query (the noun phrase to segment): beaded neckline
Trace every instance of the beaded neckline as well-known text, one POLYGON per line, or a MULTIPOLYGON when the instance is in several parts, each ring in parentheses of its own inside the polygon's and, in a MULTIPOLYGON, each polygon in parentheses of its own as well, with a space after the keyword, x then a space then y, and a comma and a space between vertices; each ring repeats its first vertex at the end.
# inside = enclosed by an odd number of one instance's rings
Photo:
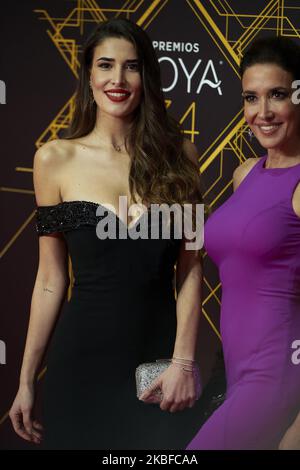
POLYGON ((103 204, 91 201, 79 200, 74 200, 72 201, 64 201, 53 205, 41 206, 37 206, 36 217, 36 229, 39 234, 50 233, 57 231, 67 231, 77 228, 82 225, 96 226, 99 220, 105 217, 107 213, 116 219, 117 221, 125 226, 127 230, 129 230, 137 226, 144 215, 149 213, 149 209, 141 214, 139 218, 135 222, 128 225, 120 219, 118 214, 103 204), (100 206, 104 209, 104 213, 100 215, 96 215, 96 208, 100 206))
MULTIPOLYGON (((61 206, 77 204, 90 205, 98 207, 100 206, 106 211, 112 214, 113 215, 121 222, 126 226, 126 225, 117 213, 108 207, 104 204, 97 202, 90 201, 84 200, 72 200, 68 201, 63 201, 55 205, 47 206, 39 206, 37 207, 53 208, 61 206)), ((148 213, 150 208, 148 208, 148 210, 143 212, 139 218, 134 222, 134 226, 137 223, 144 214, 148 213)), ((128 227, 132 224, 128 224, 127 227, 128 227)), ((96 216, 99 217, 101 216, 96 216)))

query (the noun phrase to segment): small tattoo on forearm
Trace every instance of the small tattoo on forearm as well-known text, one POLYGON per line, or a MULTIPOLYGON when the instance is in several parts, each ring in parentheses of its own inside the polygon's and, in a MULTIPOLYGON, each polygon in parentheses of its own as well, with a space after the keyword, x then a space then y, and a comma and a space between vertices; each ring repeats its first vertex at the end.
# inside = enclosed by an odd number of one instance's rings
POLYGON ((47 291, 51 293, 53 293, 53 291, 47 288, 42 289, 45 291, 47 291))

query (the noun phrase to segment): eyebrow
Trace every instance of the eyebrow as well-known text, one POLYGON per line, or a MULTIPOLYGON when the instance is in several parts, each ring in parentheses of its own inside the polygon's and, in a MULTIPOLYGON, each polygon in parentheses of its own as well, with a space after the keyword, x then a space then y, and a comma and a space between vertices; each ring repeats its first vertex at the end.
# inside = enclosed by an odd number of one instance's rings
MULTIPOLYGON (((97 59, 96 62, 101 60, 109 62, 114 62, 115 60, 116 59, 105 57, 101 57, 97 59)), ((138 59, 129 59, 124 62, 126 63, 137 63, 138 61, 138 59)))

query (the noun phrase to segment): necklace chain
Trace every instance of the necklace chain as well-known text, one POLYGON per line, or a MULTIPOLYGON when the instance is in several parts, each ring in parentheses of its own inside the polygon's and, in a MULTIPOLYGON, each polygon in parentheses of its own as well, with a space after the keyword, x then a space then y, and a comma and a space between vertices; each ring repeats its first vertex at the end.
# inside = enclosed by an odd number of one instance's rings
MULTIPOLYGON (((110 144, 114 149, 115 151, 120 152, 121 152, 123 144, 124 146, 125 144, 125 140, 124 142, 120 144, 116 144, 112 142, 110 144)), ((108 143, 104 141, 101 136, 95 128, 95 131, 101 139, 101 141, 105 143, 106 144, 108 143)))

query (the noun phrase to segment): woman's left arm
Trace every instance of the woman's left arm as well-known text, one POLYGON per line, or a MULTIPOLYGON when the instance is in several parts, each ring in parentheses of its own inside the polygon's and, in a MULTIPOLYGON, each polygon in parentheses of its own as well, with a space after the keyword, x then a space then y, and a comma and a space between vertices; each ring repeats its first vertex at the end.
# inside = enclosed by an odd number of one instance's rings
MULTIPOLYGON (((187 250, 186 245, 187 239, 183 239, 181 245, 176 268, 176 282, 177 300, 176 307, 177 323, 176 338, 173 353, 173 358, 178 358, 179 362, 194 361, 196 353, 201 307, 202 271, 202 259, 200 250, 187 250)), ((158 403, 158 398, 155 392, 159 388, 162 393, 162 399, 160 402, 160 409, 172 412, 183 410, 184 408, 193 406, 197 397, 197 378, 194 371, 188 371, 191 367, 183 367, 173 362, 158 378, 147 391, 143 393, 140 399, 150 403, 158 403)), ((187 156, 195 163, 195 168, 197 168, 197 152, 195 146, 189 142, 185 143, 187 156)))
POLYGON ((202 278, 202 258, 199 250, 196 251, 192 250, 190 251, 185 248, 186 243, 183 241, 181 247, 176 269, 176 280, 177 302, 176 306, 177 316, 177 330, 173 356, 179 358, 195 360, 196 349, 197 343, 201 306, 202 278))
MULTIPOLYGON (((195 361, 196 357, 198 334, 201 311, 202 283, 202 258, 199 250, 195 251, 187 251, 183 240, 178 260, 176 272, 176 280, 177 302, 176 306, 177 318, 177 325, 176 338, 174 348, 173 357, 181 359, 195 361)), ((166 400, 161 403, 161 408, 171 411, 176 411, 193 406, 197 397, 197 386, 195 373, 187 372, 183 370, 176 364, 172 364, 169 369, 170 379, 167 376, 163 385, 166 390, 166 400)))
MULTIPOLYGON (((187 240, 183 239, 181 245, 176 268, 177 315, 177 332, 173 356, 185 359, 195 360, 196 349, 201 309, 202 285, 202 258, 200 249, 194 250, 187 249, 187 240)), ((185 152, 187 156, 195 165, 195 170, 199 175, 198 164, 197 149, 193 143, 185 139, 184 146, 185 152)), ((203 227, 196 227, 200 231, 203 227)))
MULTIPOLYGON (((176 273, 176 279, 177 301, 176 306, 177 324, 176 337, 173 354, 173 358, 176 358, 193 361, 195 360, 197 342, 201 309, 202 262, 199 251, 189 251, 185 249, 185 241, 183 241, 178 259, 176 273)), ((149 403, 159 403, 162 410, 173 412, 182 410, 187 407, 192 407, 196 401, 197 395, 197 377, 194 371, 188 371, 189 367, 185 367, 173 362, 141 396, 140 399, 149 403), (161 402, 157 395, 156 390, 161 390, 162 394, 161 402)))

